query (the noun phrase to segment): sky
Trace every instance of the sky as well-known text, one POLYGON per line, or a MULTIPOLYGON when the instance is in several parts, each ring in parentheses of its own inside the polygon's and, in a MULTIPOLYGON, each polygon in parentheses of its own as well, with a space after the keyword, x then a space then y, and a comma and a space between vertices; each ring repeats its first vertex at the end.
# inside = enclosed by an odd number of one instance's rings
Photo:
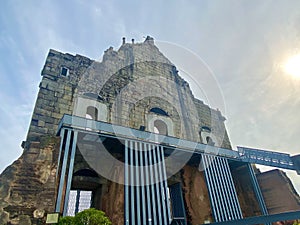
MULTIPOLYGON (((46 56, 50 48, 73 54, 80 54, 96 60, 101 60, 104 51, 112 45, 116 50, 121 44, 122 37, 132 38, 141 43, 147 35, 153 36, 157 44, 168 58, 179 63, 185 62, 185 58, 175 54, 166 46, 175 46, 188 52, 209 68, 218 91, 222 97, 220 102, 212 102, 211 106, 220 109, 225 117, 227 130, 234 149, 239 145, 288 153, 292 155, 300 154, 300 79, 289 75, 283 68, 289 58, 300 53, 300 0, 191 0, 115 1, 79 0, 69 1, 47 0, 41 1, 5 0, 0 3, 0 103, 0 172, 22 154, 21 143, 25 139, 41 79, 40 73, 44 64, 46 56)), ((295 172, 287 172, 299 193, 300 191, 300 179, 295 172)), ((204 94, 208 100, 212 98, 208 89, 204 94)), ((201 77, 195 76, 193 80, 201 82, 201 77)), ((193 91, 198 98, 197 84, 193 91)))

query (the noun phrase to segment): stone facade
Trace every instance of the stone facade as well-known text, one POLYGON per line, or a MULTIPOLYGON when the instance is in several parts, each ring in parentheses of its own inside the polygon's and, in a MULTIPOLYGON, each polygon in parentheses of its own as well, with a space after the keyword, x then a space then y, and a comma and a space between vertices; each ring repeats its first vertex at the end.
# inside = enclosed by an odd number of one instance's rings
POLYGON ((242 207, 242 212, 244 216, 245 217, 254 216, 258 216, 262 214, 256 199, 255 193, 251 184, 251 179, 249 175, 247 174, 249 173, 246 165, 240 164, 232 164, 232 170, 231 168, 233 178, 235 183, 235 187, 236 187, 239 200, 240 203, 242 207))
POLYGON ((286 172, 276 169, 270 171, 258 174, 257 176, 261 189, 263 195, 268 209, 270 214, 274 214, 284 212, 295 211, 300 210, 300 198, 298 194, 294 188, 290 180, 285 173, 286 172))
POLYGON ((76 114, 76 103, 75 99, 79 96, 85 98, 87 93, 91 93, 98 97, 98 101, 106 105, 108 112, 106 122, 138 129, 140 125, 146 125, 146 117, 152 107, 162 108, 174 122, 174 136, 195 141, 200 141, 199 128, 203 126, 211 127, 212 132, 222 147, 231 148, 229 139, 228 139, 223 121, 225 120, 219 111, 210 108, 201 101, 194 98, 187 82, 179 76, 175 66, 159 52, 158 48, 154 45, 152 40, 147 40, 143 43, 132 44, 124 43, 117 52, 110 48, 105 51, 102 62, 94 61, 79 55, 73 56, 69 54, 60 53, 54 50, 50 50, 44 67, 42 71, 42 80, 27 138, 27 142, 38 140, 40 135, 55 135, 57 131, 57 125, 63 114, 76 114), (63 68, 68 69, 68 75, 64 77, 61 73, 63 68))
MULTIPOLYGON (((167 126, 165 135, 207 144, 207 140, 205 135, 209 135, 217 146, 232 149, 224 124, 225 119, 218 110, 213 109, 194 97, 187 82, 180 77, 176 68, 159 50, 151 37, 147 37, 144 43, 123 43, 116 52, 112 47, 105 51, 101 63, 83 56, 60 53, 54 50, 50 50, 41 74, 42 79, 26 141, 23 143, 24 149, 23 155, 4 171, 0 177, 0 224, 19 224, 26 225, 44 223, 46 214, 55 210, 58 180, 56 179, 60 139, 57 135, 58 124, 64 113, 83 117, 89 116, 93 119, 137 129, 144 127, 145 131, 154 132, 153 124, 157 119, 167 126), (200 128, 204 128, 210 131, 206 133, 200 128), (155 112, 160 109, 160 113, 155 112)), ((97 176, 83 177, 79 171, 92 170, 80 154, 76 152, 74 172, 73 187, 86 188, 84 184, 94 188, 98 200, 93 201, 94 206, 106 212, 114 224, 124 224, 124 212, 122 207, 124 203, 124 186, 97 176)), ((183 196, 189 224, 200 224, 206 221, 212 221, 212 214, 203 172, 192 166, 187 165, 167 182, 181 181, 183 185, 183 196)), ((254 199, 252 190, 244 190, 243 187, 249 186, 249 179, 239 179, 242 173, 235 171, 236 184, 241 192, 239 196, 245 217, 259 214, 257 204, 253 201, 252 210, 246 207, 249 199, 254 199)), ((122 177, 123 171, 115 167, 116 175, 122 177)), ((121 157, 115 153, 116 158, 121 157)))
POLYGON ((41 224, 45 217, 47 212, 54 212, 55 203, 54 199, 56 194, 56 182, 55 177, 57 162, 59 147, 59 139, 55 138, 49 138, 41 137, 39 142, 31 142, 29 150, 24 151, 23 155, 10 166, 4 170, 0 177, 0 224, 20 224, 24 225, 35 224, 41 224))

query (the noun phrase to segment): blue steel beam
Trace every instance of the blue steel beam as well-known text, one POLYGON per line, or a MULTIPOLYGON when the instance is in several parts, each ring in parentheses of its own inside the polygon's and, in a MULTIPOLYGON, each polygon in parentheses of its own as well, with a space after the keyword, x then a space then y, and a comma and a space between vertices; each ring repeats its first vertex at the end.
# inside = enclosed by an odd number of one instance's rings
POLYGON ((113 135, 119 138, 124 138, 128 139, 141 140, 153 143, 161 143, 170 146, 178 147, 184 150, 191 151, 189 152, 195 151, 200 153, 204 153, 226 157, 233 159, 238 159, 239 155, 237 151, 232 150, 228 149, 211 146, 191 141, 168 136, 160 135, 161 134, 152 135, 152 133, 146 131, 142 131, 118 125, 116 125, 100 121, 95 121, 94 125, 90 126, 91 123, 87 123, 89 119, 84 118, 65 114, 61 120, 58 127, 58 135, 62 127, 71 127, 75 128, 80 129, 84 132, 87 131, 96 132, 100 133, 104 135, 113 135))
POLYGON ((73 173, 74 164, 75 160, 75 156, 76 150, 77 140, 78 132, 74 130, 73 135, 72 145, 71 152, 69 166, 68 176, 66 188, 65 195, 64 203, 63 216, 66 216, 67 214, 69 200, 69 196, 70 192, 72 179, 73 173))
POLYGON ((158 224, 163 224, 162 219, 161 209, 162 205, 161 203, 160 192, 163 191, 159 189, 159 178, 158 167, 159 163, 157 159, 157 155, 156 153, 158 150, 158 146, 154 145, 152 146, 153 152, 152 150, 153 155, 153 159, 154 179, 154 184, 153 184, 155 188, 156 192, 156 196, 158 217, 158 224))
POLYGON ((170 208, 168 204, 169 202, 168 195, 168 191, 167 178, 166 167, 164 157, 164 149, 161 145, 160 148, 161 146, 161 152, 162 166, 162 170, 163 180, 164 188, 165 202, 167 210, 167 216, 169 220, 168 223, 172 222, 171 221, 171 215, 170 208))
POLYGON ((141 179, 140 178, 141 182, 140 185, 141 190, 142 214, 142 224, 147 224, 146 209, 146 203, 145 186, 145 181, 144 164, 144 159, 143 154, 144 156, 145 151, 143 147, 143 143, 141 142, 139 142, 139 160, 141 179))
MULTIPOLYGON (((64 141, 63 139, 64 139, 65 130, 63 127, 60 133, 60 137, 61 139, 59 151, 58 162, 57 168, 61 168, 60 167, 60 163, 61 159, 62 149, 64 141)), ((56 172, 56 180, 58 175, 59 170, 60 169, 57 169, 56 172)))
MULTIPOLYGON (((155 143, 160 142, 162 146, 165 145, 171 148, 175 147, 183 152, 187 152, 199 154, 204 154, 212 156, 217 156, 228 159, 248 163, 252 163, 271 166, 281 168, 299 171, 299 165, 294 165, 296 160, 288 154, 243 147, 238 147, 238 151, 216 147, 190 141, 162 135, 153 135, 149 132, 141 131, 126 127, 111 124, 99 121, 94 121, 91 123, 88 119, 69 115, 64 115, 59 124, 58 133, 63 137, 63 129, 74 128, 82 132, 93 133, 97 132, 99 135, 106 136, 116 136, 120 139, 129 140, 130 146, 130 164, 131 162, 130 171, 131 195, 134 199, 134 195, 132 192, 134 188, 133 181, 134 177, 132 173, 137 173, 133 168, 132 147, 132 141, 142 140, 143 142, 148 148, 155 143)), ((268 223, 271 219, 280 218, 280 220, 284 220, 286 218, 290 219, 292 214, 280 214, 278 218, 273 215, 266 215, 258 217, 239 220, 224 222, 221 224, 251 224, 251 221, 254 221, 253 224, 258 223, 268 223)), ((63 180, 62 178, 59 187, 58 200, 56 206, 56 210, 60 211, 60 204, 62 196, 61 192, 63 180)), ((64 158, 68 155, 70 137, 70 133, 68 133, 66 143, 64 158)), ((152 214, 151 209, 149 215, 153 216, 151 219, 153 223, 157 219, 155 209, 152 214)), ((147 153, 145 156, 146 164, 148 163, 152 166, 152 155, 150 152, 149 157, 149 163, 147 157, 147 153)), ((65 173, 65 159, 62 167, 62 177, 65 173)), ((147 197, 153 190, 146 189, 147 197)), ((150 181, 152 181, 153 175, 150 170, 150 181)), ((131 212, 132 214, 134 210, 132 207, 131 212)))
POLYGON ((205 178, 209 180, 207 183, 209 194, 210 199, 214 217, 216 222, 219 222, 242 218, 242 214, 240 206, 238 200, 237 194, 235 190, 233 180, 230 172, 228 163, 226 159, 219 157, 214 157, 210 155, 203 154, 203 157, 205 169, 205 178))
POLYGON ((148 224, 152 224, 152 219, 153 217, 152 212, 152 208, 150 202, 150 196, 152 196, 150 188, 151 181, 150 178, 150 174, 149 170, 150 166, 148 159, 149 145, 148 143, 144 143, 145 159, 145 176, 146 188, 147 204, 148 220, 148 224))
POLYGON ((164 160, 163 147, 159 145, 139 141, 125 140, 125 181, 127 181, 125 184, 125 225, 129 224, 144 225, 154 225, 158 224, 163 225, 169 225, 169 212, 166 208, 168 203, 167 194, 167 186, 166 171, 161 167, 165 165, 164 160))
POLYGON ((218 158, 210 156, 207 157, 211 157, 211 164, 208 166, 211 168, 212 174, 211 176, 213 181, 213 188, 215 191, 216 196, 217 194, 217 198, 219 202, 219 203, 214 205, 213 207, 218 207, 220 212, 221 218, 219 221, 223 221, 227 220, 226 206, 223 197, 223 193, 221 192, 223 189, 219 182, 219 175, 217 170, 216 172, 216 162, 218 159, 218 158))
MULTIPOLYGON (((139 160, 138 154, 139 154, 138 146, 138 142, 134 142, 134 157, 135 161, 134 165, 135 175, 135 189, 136 199, 135 203, 137 206, 137 208, 135 212, 137 216, 137 225, 141 225, 141 213, 140 208, 141 203, 140 192, 140 181, 139 183, 140 178, 139 169, 140 171, 139 162, 138 164, 139 160)), ((133 204, 132 202, 131 204, 133 204)))
POLYGON ((163 212, 163 220, 164 220, 163 224, 167 225, 168 223, 169 214, 168 214, 166 209, 167 205, 166 206, 167 201, 167 197, 168 198, 166 194, 167 188, 165 185, 166 179, 165 181, 164 171, 162 167, 162 164, 164 160, 164 156, 163 151, 164 151, 162 146, 158 146, 158 153, 157 151, 158 159, 158 168, 159 172, 158 172, 160 175, 158 179, 159 179, 160 188, 162 197, 161 197, 163 212))
POLYGON ((210 155, 214 155, 233 160, 250 163, 263 165, 298 171, 297 170, 290 155, 288 154, 275 152, 256 149, 243 147, 238 147, 238 151, 234 150, 211 146, 195 142, 168 136, 160 135, 153 135, 149 132, 143 131, 99 121, 90 122, 91 120, 84 118, 65 114, 59 123, 58 130, 58 135, 63 127, 70 127, 80 129, 84 132, 88 132, 87 130, 100 133, 103 135, 111 135, 116 136, 119 138, 139 140, 155 143, 159 142, 165 145, 178 148, 184 151, 199 153, 205 153, 210 155))
POLYGON ((256 197, 257 197, 260 208, 263 215, 268 215, 268 211, 265 203, 264 200, 261 190, 254 171, 252 165, 249 163, 247 163, 247 165, 251 180, 254 190, 256 197))
MULTIPOLYGON (((135 195, 134 190, 135 186, 134 181, 135 175, 134 171, 133 154, 133 142, 130 142, 130 149, 129 147, 130 155, 130 194, 130 200, 131 202, 135 202, 135 195)), ((131 204, 131 218, 130 223, 131 225, 135 225, 135 208, 134 204, 131 204)))
POLYGON ((242 162, 246 162, 256 164, 260 164, 270 166, 287 169, 295 169, 294 164, 289 154, 283 153, 274 152, 251 148, 241 147, 238 146, 239 157, 242 162))
POLYGON ((125 172, 124 176, 125 194, 125 225, 129 225, 129 191, 129 153, 128 140, 125 140, 125 172))
POLYGON ((152 152, 154 151, 153 149, 153 145, 148 145, 149 157, 149 166, 148 168, 150 172, 150 183, 152 201, 152 210, 153 216, 152 221, 154 225, 157 224, 158 224, 156 210, 156 201, 154 185, 155 183, 154 170, 153 172, 152 166, 154 165, 153 160, 153 156, 152 152))
MULTIPOLYGON (((215 193, 215 191, 213 187, 212 174, 211 175, 210 161, 208 156, 204 154, 203 157, 203 165, 205 169, 204 171, 205 175, 206 182, 209 195, 209 197, 211 205, 216 205, 218 199, 215 193)), ((220 213, 217 207, 212 207, 212 211, 215 221, 221 221, 220 217, 220 213)))
POLYGON ((65 177, 67 165, 68 158, 69 154, 69 150, 71 135, 72 130, 68 130, 67 133, 67 138, 65 146, 64 153, 63 162, 61 170, 61 174, 59 182, 58 192, 57 196, 56 205, 55 211, 57 212, 61 212, 61 205, 63 194, 63 189, 65 182, 65 177))
POLYGON ((276 214, 269 215, 265 215, 253 217, 249 217, 244 219, 240 219, 236 220, 228 221, 214 223, 210 223, 210 225, 247 225, 262 224, 266 224, 274 222, 291 220, 295 220, 300 219, 300 211, 295 211, 291 212, 288 212, 276 214))
POLYGON ((292 156, 291 158, 294 164, 295 169, 298 175, 300 175, 300 155, 294 155, 296 156, 292 156))
POLYGON ((225 176, 229 178, 230 179, 226 179, 227 189, 230 194, 229 198, 230 202, 234 207, 234 216, 233 218, 239 219, 243 217, 242 214, 240 205, 238 199, 236 190, 234 185, 233 180, 228 162, 228 160, 224 158, 221 158, 221 159, 225 165, 224 168, 225 172, 225 176))

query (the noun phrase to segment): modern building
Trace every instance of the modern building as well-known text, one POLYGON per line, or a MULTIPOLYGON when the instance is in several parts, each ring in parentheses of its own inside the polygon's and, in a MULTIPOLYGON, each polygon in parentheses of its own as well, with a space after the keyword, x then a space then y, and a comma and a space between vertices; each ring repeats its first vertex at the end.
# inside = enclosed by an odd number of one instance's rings
POLYGON ((45 222, 48 213, 59 212, 62 216, 71 215, 90 207, 102 210, 109 216, 114 225, 145 225, 190 224, 194 225, 232 221, 242 221, 257 216, 256 223, 270 219, 269 214, 282 212, 286 209, 293 212, 275 216, 279 220, 295 219, 295 212, 300 211, 300 200, 292 185, 283 172, 275 172, 261 173, 253 167, 252 163, 299 171, 299 156, 292 157, 287 154, 240 147, 237 151, 232 149, 224 123, 225 119, 219 110, 212 109, 202 101, 195 98, 187 82, 180 76, 176 67, 155 46, 153 38, 148 36, 143 43, 126 43, 125 38, 120 48, 116 51, 111 47, 105 51, 101 62, 79 55, 73 55, 50 50, 41 74, 42 78, 26 141, 22 143, 24 150, 23 155, 4 171, 0 177, 0 224, 40 224, 45 222), (275 181, 280 176, 285 186, 273 192, 270 184, 275 181), (282 196, 282 193, 289 193, 284 201, 274 201, 273 196, 282 196))

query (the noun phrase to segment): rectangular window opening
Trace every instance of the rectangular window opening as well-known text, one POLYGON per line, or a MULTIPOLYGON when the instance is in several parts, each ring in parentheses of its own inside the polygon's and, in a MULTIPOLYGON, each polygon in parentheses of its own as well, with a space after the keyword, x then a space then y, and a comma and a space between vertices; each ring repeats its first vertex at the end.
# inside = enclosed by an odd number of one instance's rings
POLYGON ((69 74, 69 69, 65 67, 62 67, 61 70, 61 75, 64 76, 68 76, 69 74))
POLYGON ((36 119, 32 119, 31 124, 34 126, 38 126, 38 120, 36 119))
POLYGON ((92 191, 75 190, 71 190, 70 192, 68 205, 67 216, 75 216, 77 213, 82 211, 91 207, 92 193, 92 191))

